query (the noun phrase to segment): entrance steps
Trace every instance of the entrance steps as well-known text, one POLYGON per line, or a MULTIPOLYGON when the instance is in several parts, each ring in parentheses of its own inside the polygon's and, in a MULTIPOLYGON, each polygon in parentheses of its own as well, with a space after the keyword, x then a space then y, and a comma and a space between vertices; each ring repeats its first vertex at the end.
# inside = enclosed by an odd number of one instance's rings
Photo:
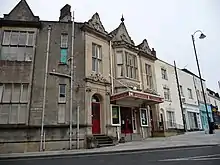
POLYGON ((103 134, 99 134, 97 135, 93 135, 97 143, 97 147, 101 147, 114 146, 115 145, 114 138, 103 134))

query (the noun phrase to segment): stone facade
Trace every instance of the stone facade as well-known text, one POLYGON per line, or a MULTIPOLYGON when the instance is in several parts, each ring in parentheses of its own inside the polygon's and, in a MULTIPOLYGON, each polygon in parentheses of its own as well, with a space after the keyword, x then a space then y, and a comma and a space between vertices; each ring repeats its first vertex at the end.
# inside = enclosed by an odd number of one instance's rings
POLYGON ((70 68, 70 60, 73 44, 73 80, 73 108, 72 110, 73 118, 72 146, 76 149, 76 142, 77 134, 76 130, 77 120, 77 107, 79 107, 79 124, 80 128, 79 133, 80 148, 86 148, 86 137, 95 134, 103 134, 116 137, 120 139, 128 134, 127 140, 138 140, 151 136, 153 131, 157 130, 159 117, 158 104, 164 101, 157 93, 157 89, 154 64, 157 59, 155 50, 150 48, 146 40, 136 46, 127 31, 124 22, 124 17, 118 28, 110 33, 106 32, 98 13, 94 14, 91 19, 84 23, 80 23, 74 22, 74 43, 72 43, 72 26, 70 6, 66 4, 61 10, 59 21, 41 21, 38 16, 34 16, 26 1, 21 0, 12 11, 1 19, 0 36, 1 41, 0 50, 1 54, 0 61, 0 153, 13 152, 39 151, 40 147, 42 119, 43 110, 44 108, 44 150, 60 150, 69 148, 70 102, 70 68), (114 117, 113 110, 113 106, 120 107, 116 118, 114 117), (117 58, 121 52, 122 57, 120 63, 117 58), (48 55, 48 65, 46 65, 47 59, 48 55), (121 93, 125 96, 121 98, 121 93), (17 45, 14 43, 16 38, 17 45))

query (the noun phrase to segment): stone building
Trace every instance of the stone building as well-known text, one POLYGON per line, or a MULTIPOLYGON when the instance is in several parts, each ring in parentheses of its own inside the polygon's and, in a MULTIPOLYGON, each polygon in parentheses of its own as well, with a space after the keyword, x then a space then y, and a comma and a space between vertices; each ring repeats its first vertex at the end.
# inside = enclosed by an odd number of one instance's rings
MULTIPOLYGON (((60 16, 58 21, 42 21, 39 17, 34 15, 25 0, 21 0, 9 14, 5 14, 0 20, 0 99, 0 153, 11 152, 39 151, 41 147, 46 150, 68 149, 71 137, 71 146, 74 148, 78 147, 75 143, 79 142, 79 147, 83 148, 88 147, 88 139, 98 141, 99 138, 104 138, 108 143, 112 143, 114 138, 119 139, 125 136, 125 140, 136 140, 145 138, 151 136, 154 131, 157 131, 159 117, 158 104, 164 101, 157 93, 154 63, 157 58, 155 50, 149 48, 147 40, 136 46, 129 35, 126 29, 123 17, 120 26, 110 33, 106 32, 97 12, 90 19, 84 23, 74 22, 74 31, 72 24, 71 6, 65 5, 60 12, 60 16), (71 83, 71 53, 73 57, 73 79, 72 100, 70 87, 71 83), (79 132, 77 132, 77 107, 79 107, 79 132), (72 135, 70 132, 70 114, 72 114, 72 135), (72 101, 72 113, 70 113, 71 102, 72 101), (43 147, 40 145, 43 140, 43 147)), ((99 142, 93 145, 100 145, 99 142)))

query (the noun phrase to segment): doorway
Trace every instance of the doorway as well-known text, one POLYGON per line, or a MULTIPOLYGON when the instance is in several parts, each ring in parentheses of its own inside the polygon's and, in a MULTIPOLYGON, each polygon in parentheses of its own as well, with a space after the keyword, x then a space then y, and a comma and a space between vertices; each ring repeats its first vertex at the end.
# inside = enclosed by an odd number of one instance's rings
POLYGON ((101 105, 100 100, 95 94, 92 98, 92 134, 99 134, 101 133, 100 122, 100 111, 101 105))
POLYGON ((127 107, 120 107, 121 117, 121 133, 128 134, 134 133, 133 132, 132 119, 132 112, 131 108, 127 107))

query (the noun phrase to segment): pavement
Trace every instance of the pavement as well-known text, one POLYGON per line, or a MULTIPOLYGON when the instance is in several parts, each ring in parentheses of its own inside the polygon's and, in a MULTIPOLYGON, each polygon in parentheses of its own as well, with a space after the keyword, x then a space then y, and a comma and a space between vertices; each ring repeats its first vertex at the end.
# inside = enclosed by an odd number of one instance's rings
POLYGON ((0 154, 0 160, 7 159, 33 158, 41 157, 45 157, 68 156, 74 156, 72 155, 78 156, 82 155, 87 156, 93 155, 122 153, 136 152, 149 151, 156 151, 160 150, 177 149, 191 148, 200 147, 206 147, 204 146, 214 147, 220 145, 220 130, 215 130, 215 134, 207 134, 206 135, 204 131, 194 132, 188 132, 182 135, 175 136, 169 137, 153 138, 149 138, 145 140, 141 141, 129 142, 121 144, 114 146, 101 148, 91 149, 74 150, 64 151, 66 150, 58 151, 52 151, 38 152, 16 153, 4 154, 0 154))

